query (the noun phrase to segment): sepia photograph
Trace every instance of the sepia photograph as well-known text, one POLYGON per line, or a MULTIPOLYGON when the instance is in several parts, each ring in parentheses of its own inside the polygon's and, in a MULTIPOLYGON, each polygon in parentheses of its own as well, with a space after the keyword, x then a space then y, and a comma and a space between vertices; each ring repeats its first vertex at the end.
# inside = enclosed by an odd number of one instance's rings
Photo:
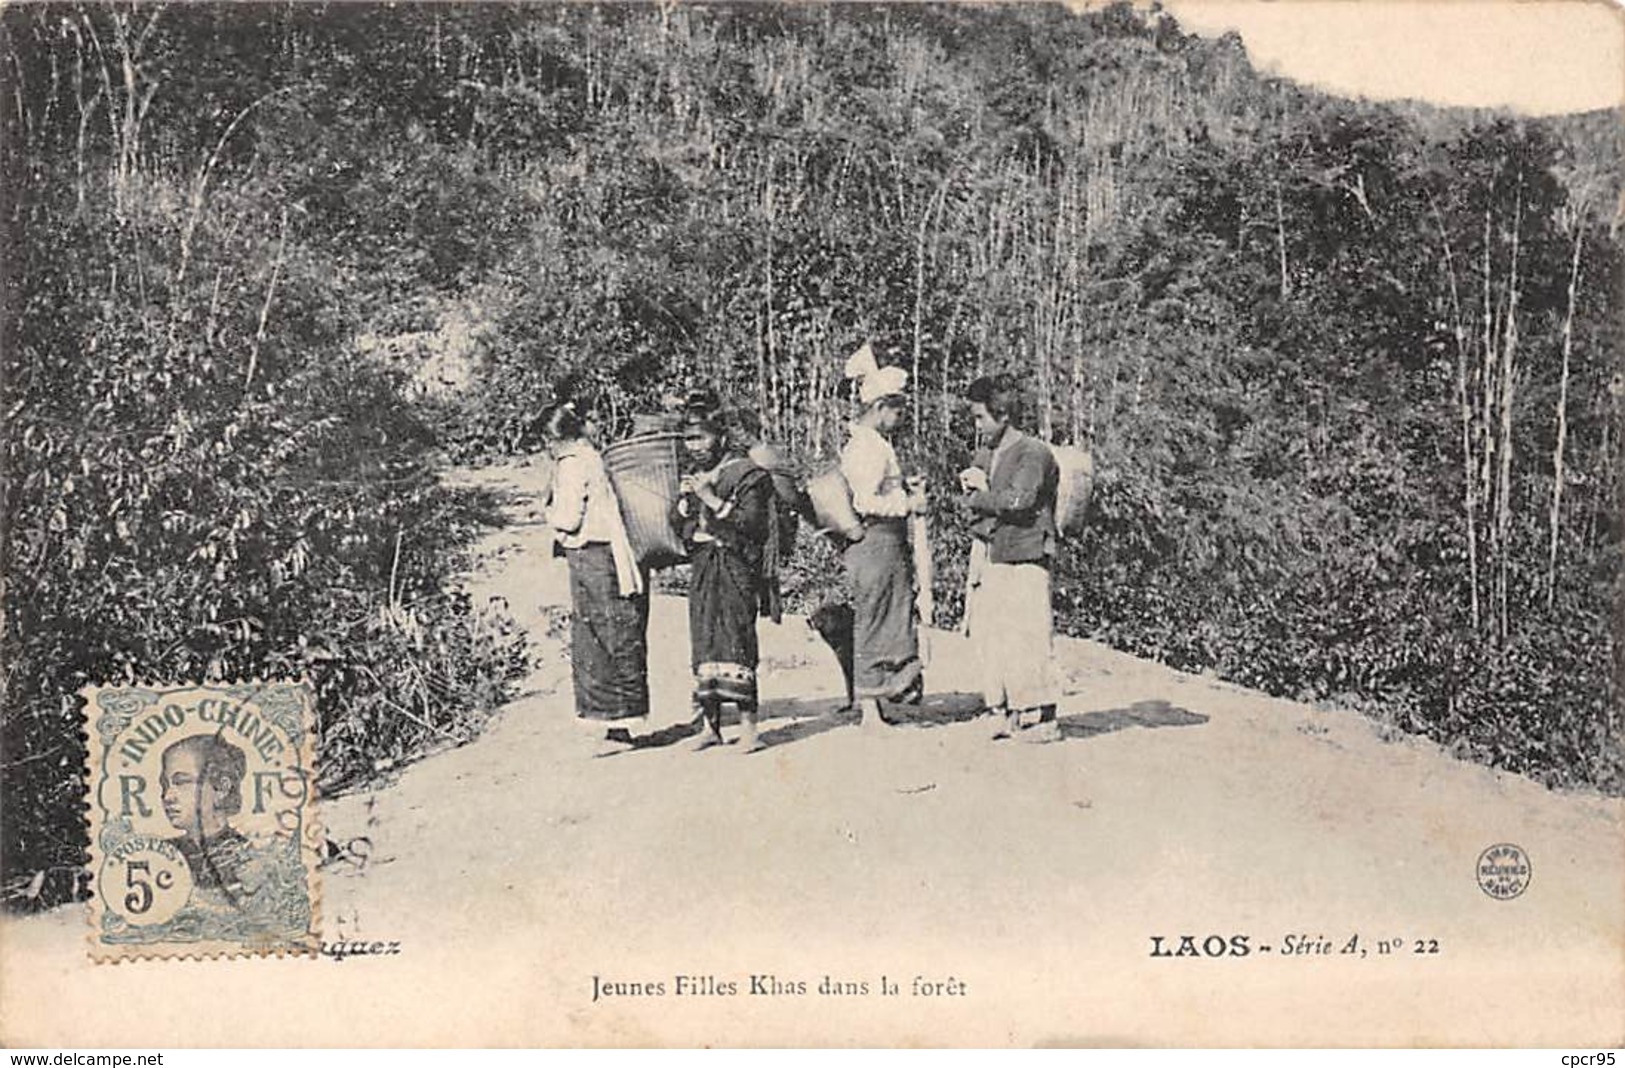
POLYGON ((1164 0, 1160 3, 55 1, 0 6, 0 1043, 10 1047, 1614 1047, 1625 1045, 1625 577, 1625 14, 1578 0, 1164 0))

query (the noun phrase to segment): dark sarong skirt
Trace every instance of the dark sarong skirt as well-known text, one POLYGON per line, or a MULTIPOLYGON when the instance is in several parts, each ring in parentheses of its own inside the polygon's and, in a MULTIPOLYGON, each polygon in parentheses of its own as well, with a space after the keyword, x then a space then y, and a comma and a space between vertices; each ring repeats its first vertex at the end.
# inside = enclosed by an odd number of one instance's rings
POLYGON ((571 635, 572 676, 577 716, 588 720, 613 721, 646 716, 649 710, 646 638, 650 605, 646 593, 621 597, 613 553, 607 544, 591 543, 581 548, 564 550, 569 566, 573 613, 571 635))
POLYGON ((870 521, 863 539, 848 546, 843 553, 853 607, 853 669, 854 695, 858 698, 899 699, 917 690, 923 681, 916 627, 911 555, 905 521, 870 521))
POLYGON ((688 601, 692 660, 695 682, 694 699, 698 702, 716 701, 736 703, 742 711, 755 710, 757 702, 756 672, 759 660, 756 624, 759 602, 759 568, 719 543, 699 543, 692 554, 692 577, 688 601))

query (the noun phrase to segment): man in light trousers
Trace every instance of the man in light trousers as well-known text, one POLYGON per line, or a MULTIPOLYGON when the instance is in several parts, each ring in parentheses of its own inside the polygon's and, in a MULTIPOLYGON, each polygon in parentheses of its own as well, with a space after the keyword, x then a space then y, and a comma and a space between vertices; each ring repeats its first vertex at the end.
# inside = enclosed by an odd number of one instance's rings
POLYGON ((960 473, 964 502, 973 516, 973 536, 966 602, 967 630, 979 659, 984 700, 993 719, 992 736, 997 741, 1020 733, 1023 740, 1050 741, 1059 738, 1054 678, 1051 573, 1057 542, 1055 507, 1060 470, 1048 445, 1011 425, 1017 394, 1007 382, 983 377, 972 384, 967 395, 982 445, 972 466, 960 473))

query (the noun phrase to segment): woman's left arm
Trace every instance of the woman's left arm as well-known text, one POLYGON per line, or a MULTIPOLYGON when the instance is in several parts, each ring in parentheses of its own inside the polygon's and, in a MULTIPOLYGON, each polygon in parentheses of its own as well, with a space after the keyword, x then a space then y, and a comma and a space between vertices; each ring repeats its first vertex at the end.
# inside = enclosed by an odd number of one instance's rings
POLYGON ((766 472, 758 470, 747 474, 714 514, 714 524, 728 528, 749 540, 759 541, 767 536, 770 519, 769 510, 773 504, 775 494, 771 477, 766 472))

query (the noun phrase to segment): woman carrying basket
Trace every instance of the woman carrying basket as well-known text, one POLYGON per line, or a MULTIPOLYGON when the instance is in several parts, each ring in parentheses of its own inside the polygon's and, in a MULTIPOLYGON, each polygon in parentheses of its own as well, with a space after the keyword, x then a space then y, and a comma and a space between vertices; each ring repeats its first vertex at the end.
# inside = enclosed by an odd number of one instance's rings
POLYGON ((881 700, 917 700, 924 684, 917 630, 908 516, 926 512, 927 504, 922 485, 917 479, 906 483, 889 437, 903 417, 907 372, 895 367, 879 367, 867 343, 846 362, 846 378, 855 380, 862 411, 841 454, 840 469, 851 491, 853 507, 863 523, 863 537, 847 545, 843 557, 853 605, 853 689, 863 709, 863 727, 876 730, 888 724, 881 712, 881 700))
POLYGON ((549 414, 543 427, 556 463, 552 495, 545 517, 556 532, 555 544, 568 561, 572 605, 571 658, 577 717, 593 726, 609 725, 608 740, 630 742, 629 727, 648 715, 647 644, 649 609, 645 578, 626 535, 621 514, 600 454, 584 436, 585 421, 573 404, 565 403, 549 414))
POLYGON ((681 495, 673 508, 672 522, 689 548, 692 571, 688 601, 695 703, 703 718, 696 751, 720 745, 723 706, 737 707, 741 725, 740 750, 751 753, 762 748, 757 733, 758 612, 774 610, 779 516, 772 477, 729 441, 727 425, 719 408, 695 404, 685 415, 684 446, 693 472, 681 479, 681 495))

